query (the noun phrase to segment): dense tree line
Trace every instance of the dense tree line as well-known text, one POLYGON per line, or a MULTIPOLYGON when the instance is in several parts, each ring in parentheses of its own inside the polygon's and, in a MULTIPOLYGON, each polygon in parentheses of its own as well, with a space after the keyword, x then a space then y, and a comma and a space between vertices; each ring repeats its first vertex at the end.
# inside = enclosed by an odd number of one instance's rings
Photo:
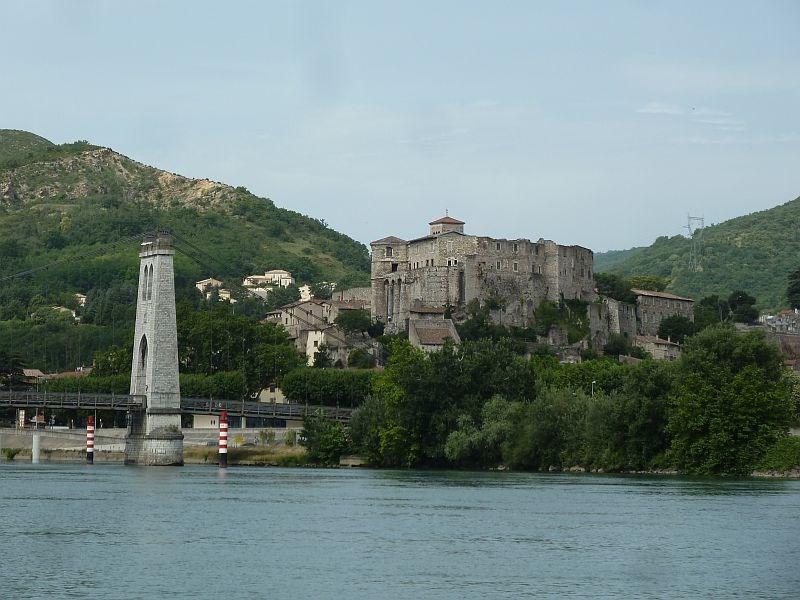
POLYGON ((371 393, 356 413, 351 424, 352 444, 345 449, 363 453, 372 464, 383 466, 455 466, 488 467, 503 464, 522 469, 560 469, 578 466, 586 469, 635 470, 675 467, 689 473, 749 473, 771 445, 786 435, 787 429, 797 418, 797 395, 778 351, 757 332, 739 334, 726 324, 710 327, 687 340, 683 357, 675 363, 644 361, 634 366, 603 359, 562 366, 552 358, 536 356, 528 361, 516 354, 508 341, 465 342, 459 349, 448 345, 442 352, 426 354, 396 340, 387 369, 374 376, 371 393))

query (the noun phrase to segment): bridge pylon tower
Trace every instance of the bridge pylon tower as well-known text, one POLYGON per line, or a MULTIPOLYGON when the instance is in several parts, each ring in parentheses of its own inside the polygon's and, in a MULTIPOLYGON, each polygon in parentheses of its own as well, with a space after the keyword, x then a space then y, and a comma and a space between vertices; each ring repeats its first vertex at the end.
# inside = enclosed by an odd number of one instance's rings
POLYGON ((163 231, 145 239, 140 248, 140 267, 130 393, 141 402, 141 408, 131 413, 125 445, 125 463, 139 465, 183 465, 183 436, 181 432, 181 412, 174 279, 174 252, 171 236, 163 231))

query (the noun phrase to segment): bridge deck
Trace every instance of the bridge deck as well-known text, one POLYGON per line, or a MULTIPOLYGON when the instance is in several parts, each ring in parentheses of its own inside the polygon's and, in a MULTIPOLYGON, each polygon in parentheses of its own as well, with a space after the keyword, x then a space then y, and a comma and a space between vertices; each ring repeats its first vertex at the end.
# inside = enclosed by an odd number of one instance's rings
MULTIPOLYGON (((225 409, 229 415, 256 418, 275 418, 295 420, 301 420, 307 415, 319 415, 331 419, 345 422, 349 420, 354 409, 298 404, 287 404, 192 398, 181 398, 181 412, 185 414, 218 414, 225 409)), ((141 410, 142 406, 138 399, 128 395, 0 390, 0 407, 19 408, 33 408, 130 411, 141 410)))

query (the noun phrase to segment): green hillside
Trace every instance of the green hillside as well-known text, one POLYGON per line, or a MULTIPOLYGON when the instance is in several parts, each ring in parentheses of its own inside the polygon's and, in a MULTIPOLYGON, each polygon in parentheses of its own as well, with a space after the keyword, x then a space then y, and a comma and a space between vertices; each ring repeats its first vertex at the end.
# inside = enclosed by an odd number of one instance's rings
POLYGON ((203 252, 176 256, 176 286, 179 297, 196 301, 193 282, 212 275, 234 285, 247 275, 281 267, 292 272, 300 284, 333 281, 342 286, 367 285, 370 260, 366 246, 327 227, 322 221, 276 206, 271 200, 255 196, 245 189, 206 180, 191 179, 146 166, 111 150, 82 142, 57 145, 31 133, 0 129, 0 297, 0 349, 19 350, 21 336, 31 340, 48 336, 32 333, 29 322, 46 327, 52 315, 41 316, 53 304, 76 309, 74 295, 77 291, 90 296, 79 332, 64 334, 66 346, 72 338, 86 336, 77 350, 47 350, 47 365, 64 368, 92 360, 90 351, 117 341, 130 324, 138 272, 138 247, 142 233, 164 227, 203 252), (2 280, 10 274, 46 267, 28 276, 2 280))
POLYGON ((744 289, 757 298, 759 307, 772 309, 786 306, 787 273, 800 268, 800 197, 783 205, 726 221, 717 225, 707 227, 701 232, 700 270, 690 270, 689 264, 692 247, 692 241, 684 236, 660 237, 650 246, 618 252, 598 253, 595 258, 597 271, 629 276, 636 275, 657 275, 672 279, 668 291, 696 298, 717 294, 726 296, 734 290, 744 289))
POLYGON ((56 145, 42 137, 24 131, 16 130, 4 130, 0 129, 0 168, 11 166, 14 163, 20 163, 55 148, 56 145))
POLYGON ((597 272, 609 272, 615 267, 623 263, 631 258, 646 247, 636 247, 626 250, 613 250, 601 253, 599 252, 594 254, 594 267, 597 272))

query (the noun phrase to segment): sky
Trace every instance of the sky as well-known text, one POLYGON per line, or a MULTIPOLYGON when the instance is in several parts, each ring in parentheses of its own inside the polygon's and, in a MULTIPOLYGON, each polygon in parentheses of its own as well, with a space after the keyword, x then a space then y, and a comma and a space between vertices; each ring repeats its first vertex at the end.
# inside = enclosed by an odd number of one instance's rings
POLYGON ((322 2, 86 1, 0 0, 0 128, 26 129, 58 143, 85 139, 167 171, 243 186, 279 205, 320 219, 364 243, 392 234, 407 239, 426 234, 429 221, 448 213, 465 221, 467 233, 510 238, 550 239, 602 251, 649 244, 658 236, 682 234, 688 215, 703 216, 707 225, 780 204, 800 196, 800 2, 578 2, 490 1, 322 2))

